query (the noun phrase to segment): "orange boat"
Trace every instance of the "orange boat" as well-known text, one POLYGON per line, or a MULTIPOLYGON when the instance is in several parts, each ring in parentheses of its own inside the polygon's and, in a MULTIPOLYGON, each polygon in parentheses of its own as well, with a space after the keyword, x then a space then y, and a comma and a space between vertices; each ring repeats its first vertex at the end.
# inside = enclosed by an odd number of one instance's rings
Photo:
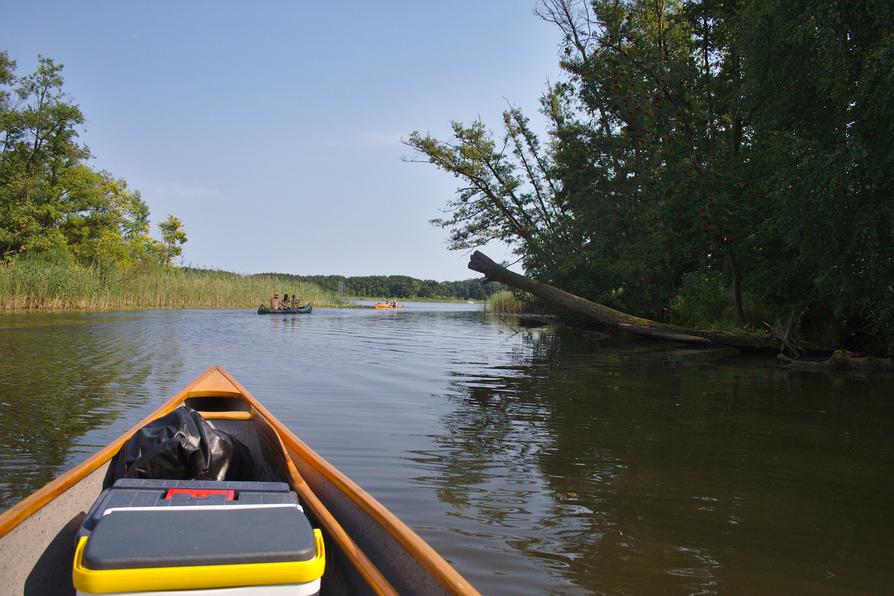
POLYGON ((395 304, 395 305, 384 303, 377 303, 375 306, 376 309, 395 309, 404 308, 404 306, 402 305, 395 304))
MULTIPOLYGON (((325 558, 325 570, 319 580, 323 593, 428 594, 477 594, 476 590, 428 544, 375 499, 309 447, 264 408, 256 398, 225 370, 214 365, 137 425, 97 453, 0 515, 0 595, 16 594, 74 595, 79 573, 83 545, 94 538, 79 537, 77 554, 75 538, 101 492, 109 467, 115 468, 116 456, 147 425, 172 414, 186 413, 247 445, 254 460, 276 474, 294 492, 309 521, 323 539, 317 553, 325 558)), ((239 573, 229 573, 231 584, 220 584, 223 580, 190 562, 176 561, 160 568, 171 582, 184 578, 202 593, 267 593, 273 580, 256 585, 239 573), (198 579, 188 577, 195 571, 198 579)), ((136 577, 158 587, 159 578, 144 566, 136 569, 101 571, 112 578, 136 577)), ((170 588, 132 586, 125 580, 123 589, 90 590, 90 593, 136 593, 170 588)), ((242 478, 246 485, 265 483, 242 478)), ((209 489, 208 493, 234 492, 209 489)), ((262 570, 279 564, 259 565, 262 570)), ((242 569, 252 565, 243 564, 233 566, 242 569)), ((198 509, 221 509, 208 506, 198 509)))

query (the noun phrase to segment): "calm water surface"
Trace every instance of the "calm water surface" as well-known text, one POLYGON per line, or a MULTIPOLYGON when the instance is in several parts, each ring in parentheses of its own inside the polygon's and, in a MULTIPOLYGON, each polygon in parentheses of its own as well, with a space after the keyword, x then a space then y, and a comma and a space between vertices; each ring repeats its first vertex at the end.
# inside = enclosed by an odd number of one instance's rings
POLYGON ((249 310, 169 311, 0 315, 0 507, 7 507, 109 442, 213 363, 224 365, 287 425, 413 527, 484 593, 642 593, 785 592, 858 593, 890 591, 894 581, 894 383, 890 377, 867 379, 779 371, 768 360, 736 360, 713 365, 668 367, 654 343, 613 341, 551 328, 521 333, 467 305, 412 304, 400 311, 318 309, 308 317, 258 316, 249 310))

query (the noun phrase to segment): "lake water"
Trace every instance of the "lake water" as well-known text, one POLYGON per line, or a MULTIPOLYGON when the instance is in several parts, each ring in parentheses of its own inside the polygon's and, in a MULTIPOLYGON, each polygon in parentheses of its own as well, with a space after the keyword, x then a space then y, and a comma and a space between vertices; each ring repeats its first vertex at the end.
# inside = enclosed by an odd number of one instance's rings
POLYGON ((867 593, 889 592, 894 582, 894 385, 890 377, 862 378, 778 370, 769 359, 736 359, 708 365, 669 367, 657 344, 633 340, 600 340, 598 335, 552 328, 518 332, 517 322, 486 316, 475 305, 410 303, 404 310, 319 309, 309 316, 259 316, 249 309, 0 315, 0 508, 9 506, 119 435, 213 363, 224 366, 289 427, 415 529, 484 593, 867 593))

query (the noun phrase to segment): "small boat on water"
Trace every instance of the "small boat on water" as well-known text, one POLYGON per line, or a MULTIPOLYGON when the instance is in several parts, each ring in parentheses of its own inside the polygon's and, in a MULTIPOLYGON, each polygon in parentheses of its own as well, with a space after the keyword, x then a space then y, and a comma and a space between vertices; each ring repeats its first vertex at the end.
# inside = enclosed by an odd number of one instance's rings
POLYGON ((213 366, 118 439, 0 515, 0 595, 148 594, 157 595, 327 594, 477 594, 474 588, 428 544, 375 499, 300 440, 224 369, 213 366), (182 440, 174 448, 177 452, 192 445, 169 432, 172 419, 203 430, 195 436, 220 436, 233 442, 227 449, 214 439, 188 457, 189 464, 177 469, 174 458, 162 458, 162 465, 136 465, 128 458, 153 451, 139 443, 148 439, 182 440), (225 480, 190 480, 197 455, 242 453, 243 464, 230 463, 217 471, 225 480), (303 532, 307 538, 297 547, 293 534, 303 532))
POLYGON ((374 305, 376 309, 395 309, 404 308, 404 306, 403 305, 395 304, 382 303, 378 303, 374 305))
POLYGON ((312 304, 308 303, 299 307, 287 307, 276 309, 271 309, 264 305, 260 305, 257 311, 258 314, 310 314, 312 311, 312 304))

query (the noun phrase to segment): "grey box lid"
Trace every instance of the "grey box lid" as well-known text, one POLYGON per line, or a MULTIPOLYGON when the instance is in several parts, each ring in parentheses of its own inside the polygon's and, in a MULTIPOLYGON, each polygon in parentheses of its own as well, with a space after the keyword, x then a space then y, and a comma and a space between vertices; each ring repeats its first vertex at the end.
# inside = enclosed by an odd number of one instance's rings
POLYGON ((288 484, 280 482, 236 481, 220 481, 153 479, 121 478, 113 484, 113 489, 158 489, 181 488, 216 489, 230 489, 239 492, 289 492, 290 488, 288 484))
POLYGON ((145 479, 134 479, 126 478, 117 480, 111 488, 104 490, 90 509, 77 535, 77 539, 91 532, 106 510, 112 508, 141 507, 166 507, 216 505, 239 506, 249 504, 298 504, 298 497, 290 488, 288 484, 278 482, 214 481, 145 479), (182 494, 175 495, 170 499, 165 498, 168 489, 183 488, 229 490, 235 491, 235 500, 227 501, 225 495, 218 495, 202 498, 195 498, 182 494))
POLYGON ((84 555, 85 566, 94 570, 276 562, 283 561, 305 561, 313 559, 316 553, 313 531, 306 517, 294 506, 280 507, 227 507, 219 509, 208 509, 181 507, 152 510, 115 510, 100 519, 87 543, 84 555))

